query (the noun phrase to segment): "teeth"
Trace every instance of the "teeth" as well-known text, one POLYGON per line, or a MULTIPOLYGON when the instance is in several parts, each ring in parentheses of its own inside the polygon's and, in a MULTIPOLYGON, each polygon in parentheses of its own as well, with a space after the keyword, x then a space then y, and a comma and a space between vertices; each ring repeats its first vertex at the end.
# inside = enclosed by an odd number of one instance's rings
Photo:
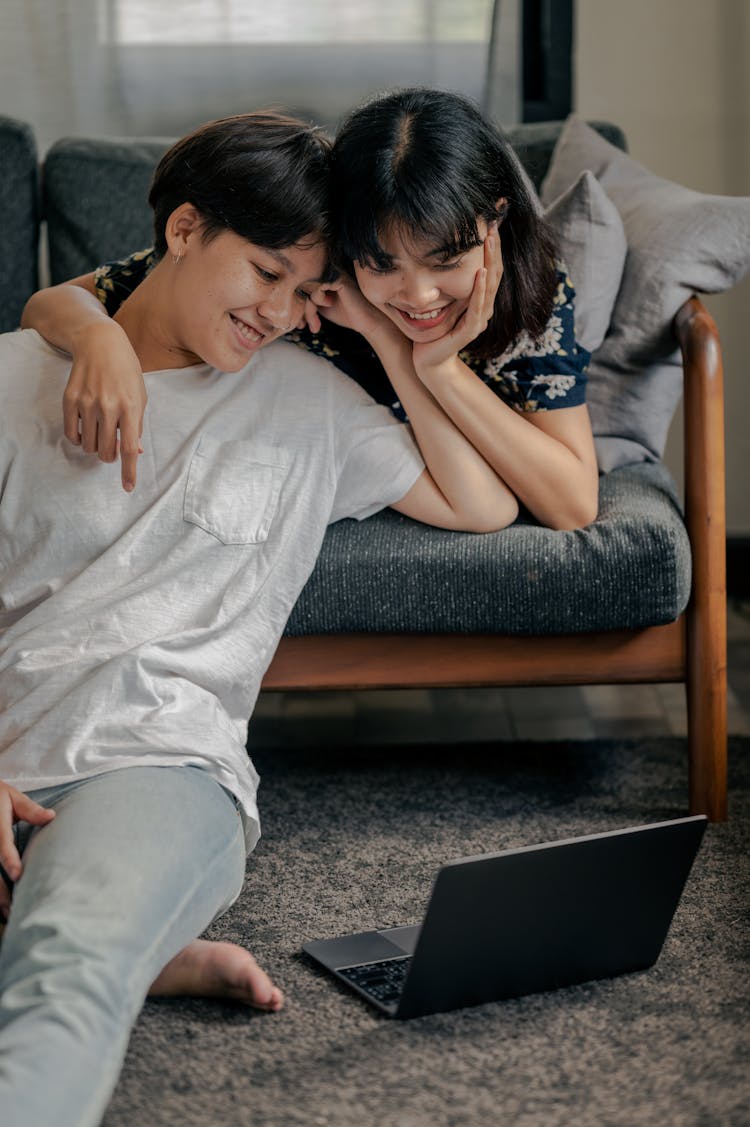
POLYGON ((417 314, 407 313, 407 316, 414 320, 428 320, 437 318, 443 311, 443 309, 438 309, 423 313, 417 314))
POLYGON ((229 314, 233 322, 238 328, 242 336, 250 343, 257 343, 263 339, 263 335, 257 332, 244 322, 233 315, 229 314))

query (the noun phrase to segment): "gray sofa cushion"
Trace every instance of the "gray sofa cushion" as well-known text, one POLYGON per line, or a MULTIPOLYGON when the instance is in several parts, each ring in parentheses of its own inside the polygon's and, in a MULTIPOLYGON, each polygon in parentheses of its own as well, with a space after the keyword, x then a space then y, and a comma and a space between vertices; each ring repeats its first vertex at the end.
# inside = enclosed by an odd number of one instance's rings
POLYGON ((50 277, 53 284, 89 271, 101 263, 126 256, 134 251, 153 244, 152 216, 146 200, 154 167, 171 142, 166 139, 124 140, 61 139, 50 148, 44 163, 43 193, 49 245, 50 277))
POLYGON ((595 523, 582 531, 558 532, 520 521, 502 532, 480 535, 435 530, 388 510, 362 522, 343 520, 329 528, 318 563, 295 607, 285 631, 293 635, 344 632, 418 632, 540 634, 561 634, 632 628, 669 622, 680 615, 688 602, 691 581, 690 548, 670 476, 662 465, 643 464, 614 471, 600 479, 600 515, 595 523))
POLYGON ((28 125, 10 118, 0 116, 0 149, 2 164, 0 179, 0 212, 3 218, 3 240, 0 258, 0 332, 12 331, 18 327, 23 307, 27 299, 38 287, 39 190, 38 179, 38 157, 33 133, 28 125))

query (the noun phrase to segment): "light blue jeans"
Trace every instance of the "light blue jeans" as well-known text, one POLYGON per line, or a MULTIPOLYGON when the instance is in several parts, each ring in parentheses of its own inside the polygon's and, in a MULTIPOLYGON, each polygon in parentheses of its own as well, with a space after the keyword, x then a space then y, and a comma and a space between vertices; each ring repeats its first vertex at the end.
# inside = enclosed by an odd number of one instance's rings
POLYGON ((131 1029, 152 981, 176 953, 201 933, 240 894, 245 872, 245 847, 242 821, 232 797, 204 771, 193 767, 143 768, 121 770, 29 794, 38 802, 56 810, 56 819, 39 830, 19 823, 18 839, 25 871, 15 886, 9 922, 0 947, 0 1119, 5 1127, 90 1127, 99 1123, 116 1083, 131 1029))

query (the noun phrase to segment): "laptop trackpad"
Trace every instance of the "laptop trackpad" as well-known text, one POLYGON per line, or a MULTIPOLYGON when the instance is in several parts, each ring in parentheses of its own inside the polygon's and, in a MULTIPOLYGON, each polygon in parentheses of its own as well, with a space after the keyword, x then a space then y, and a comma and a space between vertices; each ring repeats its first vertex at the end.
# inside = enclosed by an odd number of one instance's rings
POLYGON ((334 939, 314 941, 303 944, 303 949, 311 956, 330 968, 335 969, 393 958, 405 954, 404 949, 375 931, 355 934, 334 939))
POLYGON ((381 929, 379 934, 383 937, 396 944, 405 953, 409 955, 413 955, 421 929, 421 924, 417 924, 387 929, 381 929))

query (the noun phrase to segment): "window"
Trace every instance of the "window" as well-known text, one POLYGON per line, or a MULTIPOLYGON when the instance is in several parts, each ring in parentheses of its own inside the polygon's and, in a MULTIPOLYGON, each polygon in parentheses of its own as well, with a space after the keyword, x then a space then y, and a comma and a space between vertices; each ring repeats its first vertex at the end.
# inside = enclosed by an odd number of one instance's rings
MULTIPOLYGON (((333 129, 345 111, 377 91, 398 86, 423 85, 456 90, 482 102, 494 0, 160 0, 98 0, 100 50, 111 55, 119 103, 130 133, 180 134, 199 121, 252 108, 279 106, 333 129)), ((503 8, 517 9, 521 0, 504 0, 503 8)))
POLYGON ((170 44, 281 44, 426 43, 486 43, 489 37, 493 0, 322 0, 277 0, 271 5, 265 0, 162 0, 158 6, 151 0, 100 0, 100 34, 102 42, 121 45, 170 44))

